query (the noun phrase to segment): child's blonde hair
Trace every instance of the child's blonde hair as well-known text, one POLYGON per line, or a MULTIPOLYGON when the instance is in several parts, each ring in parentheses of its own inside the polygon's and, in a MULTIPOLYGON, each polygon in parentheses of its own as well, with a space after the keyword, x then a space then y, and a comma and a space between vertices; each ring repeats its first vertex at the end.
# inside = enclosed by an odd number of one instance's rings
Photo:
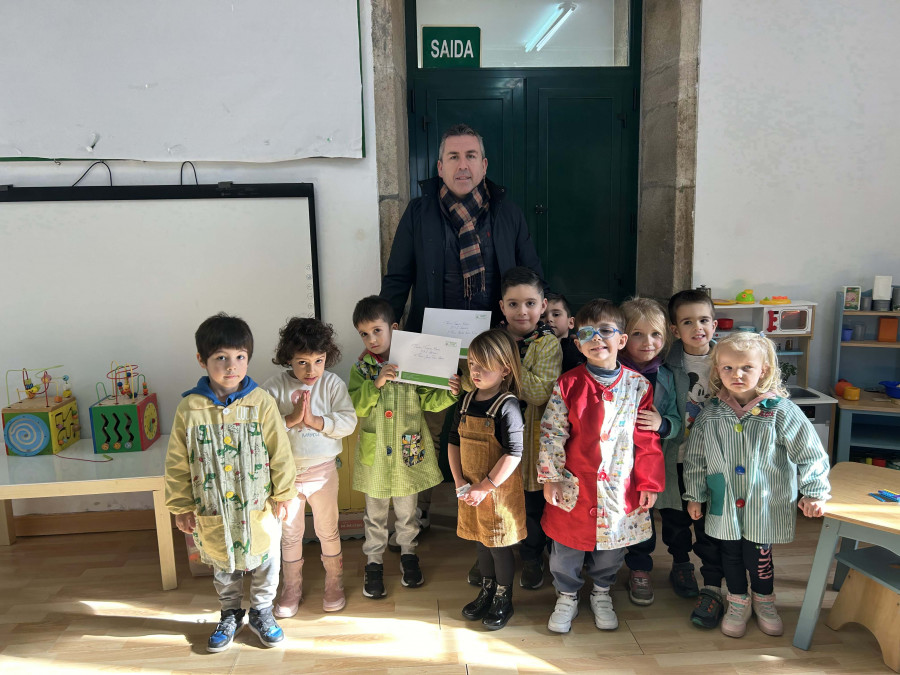
POLYGON ((514 340, 507 331, 498 329, 491 329, 480 334, 473 339, 468 349, 468 358, 470 362, 474 362, 488 370, 495 371, 502 371, 505 367, 509 371, 503 380, 502 388, 518 396, 521 389, 521 365, 517 346, 514 340))
POLYGON ((621 308, 624 313, 626 321, 625 333, 630 334, 637 323, 643 320, 649 323, 652 328, 663 335, 664 342, 660 353, 661 357, 665 355, 670 345, 670 332, 668 328, 668 320, 666 311, 659 302, 650 298, 635 296, 622 303, 621 308))
POLYGON ((782 382, 780 369, 774 344, 771 340, 760 334, 743 331, 737 331, 718 341, 712 351, 711 358, 710 385, 710 395, 715 396, 723 386, 721 379, 718 374, 718 354, 722 349, 729 348, 737 352, 744 352, 756 349, 762 357, 764 366, 767 370, 758 382, 755 390, 757 395, 771 392, 781 397, 787 398, 789 394, 782 382))

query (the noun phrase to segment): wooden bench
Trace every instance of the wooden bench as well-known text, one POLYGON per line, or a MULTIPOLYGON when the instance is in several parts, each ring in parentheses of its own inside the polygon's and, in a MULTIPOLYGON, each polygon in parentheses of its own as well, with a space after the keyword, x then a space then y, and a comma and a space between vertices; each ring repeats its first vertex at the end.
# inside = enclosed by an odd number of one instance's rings
POLYGON ((834 558, 851 569, 825 622, 828 627, 837 630, 849 623, 858 623, 867 628, 878 641, 885 665, 900 673, 900 556, 878 546, 838 552, 834 558))

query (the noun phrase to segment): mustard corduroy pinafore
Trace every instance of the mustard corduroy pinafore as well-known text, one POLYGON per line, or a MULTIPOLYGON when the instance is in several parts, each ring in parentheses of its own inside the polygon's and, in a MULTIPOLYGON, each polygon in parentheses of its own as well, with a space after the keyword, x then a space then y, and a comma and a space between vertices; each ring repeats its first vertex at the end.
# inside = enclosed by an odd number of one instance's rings
MULTIPOLYGON (((457 533, 460 538, 478 541, 488 547, 503 547, 515 544, 526 537, 524 495, 521 471, 517 469, 476 507, 470 506, 460 499, 459 504, 457 533)), ((503 449, 495 435, 495 417, 506 400, 516 397, 509 392, 499 395, 487 412, 487 417, 468 416, 466 413, 475 391, 467 394, 463 400, 460 411, 461 419, 458 431, 460 439, 460 458, 464 478, 473 485, 483 480, 504 454, 503 449)))

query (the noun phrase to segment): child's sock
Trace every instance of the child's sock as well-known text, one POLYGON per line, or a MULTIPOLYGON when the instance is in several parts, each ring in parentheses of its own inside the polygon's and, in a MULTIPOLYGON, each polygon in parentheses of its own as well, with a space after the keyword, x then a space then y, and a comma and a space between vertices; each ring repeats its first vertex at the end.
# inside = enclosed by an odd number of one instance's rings
POLYGON ((598 584, 594 583, 593 588, 593 592, 597 593, 608 594, 610 589, 609 586, 599 586, 598 584))
POLYGON ((714 593, 721 597, 722 593, 721 586, 704 585, 703 590, 714 593))

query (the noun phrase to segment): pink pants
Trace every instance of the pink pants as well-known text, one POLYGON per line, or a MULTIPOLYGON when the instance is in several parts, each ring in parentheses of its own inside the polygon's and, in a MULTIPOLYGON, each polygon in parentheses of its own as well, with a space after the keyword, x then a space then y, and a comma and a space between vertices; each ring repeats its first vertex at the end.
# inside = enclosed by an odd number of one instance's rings
POLYGON ((282 526, 282 539, 281 543, 282 559, 287 562, 299 561, 303 556, 302 549, 305 528, 305 508, 307 501, 312 511, 315 532, 320 542, 323 556, 335 556, 341 553, 341 546, 338 524, 338 476, 334 458, 323 463, 313 466, 298 475, 295 483, 299 496, 288 503, 288 515, 282 526))

